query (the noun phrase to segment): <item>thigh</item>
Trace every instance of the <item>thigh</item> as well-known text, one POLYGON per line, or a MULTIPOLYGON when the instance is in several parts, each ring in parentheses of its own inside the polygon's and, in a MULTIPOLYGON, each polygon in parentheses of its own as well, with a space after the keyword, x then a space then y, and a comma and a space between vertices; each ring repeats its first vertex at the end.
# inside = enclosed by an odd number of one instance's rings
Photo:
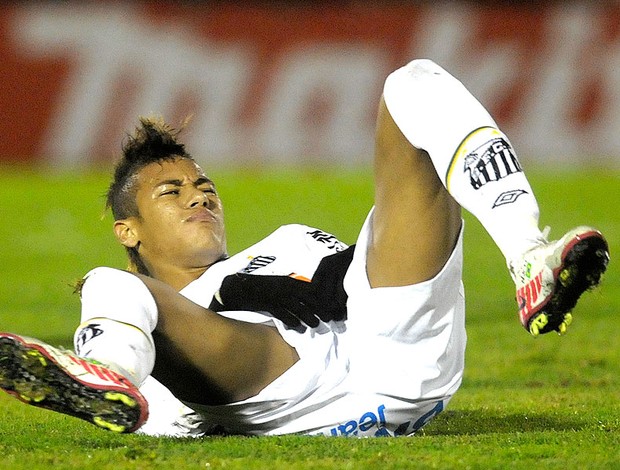
POLYGON ((223 317, 208 309, 201 307, 183 296, 166 284, 145 276, 140 276, 155 298, 158 310, 158 323, 153 335, 156 345, 156 363, 153 375, 172 390, 179 398, 198 403, 228 403, 245 399, 254 395, 282 374, 298 360, 297 352, 282 337, 276 329, 264 325, 247 323, 223 317))
POLYGON ((367 272, 371 286, 376 287, 409 285, 429 279, 438 273, 449 257, 455 245, 461 225, 460 209, 442 184, 427 153, 412 146, 400 131, 390 115, 382 98, 379 106, 374 164, 375 180, 375 209, 373 217, 372 234, 368 247, 367 272))
POLYGON ((369 228, 367 223, 360 233, 355 255, 343 283, 348 294, 346 332, 341 337, 340 344, 347 351, 351 361, 351 377, 360 384, 367 383, 372 376, 372 384, 366 391, 415 401, 427 397, 447 396, 454 392, 460 382, 464 365, 464 355, 466 342, 465 319, 465 301, 462 280, 462 260, 463 254, 462 231, 457 240, 455 248, 439 273, 431 279, 417 284, 397 287, 371 288, 365 277, 364 245, 369 228))

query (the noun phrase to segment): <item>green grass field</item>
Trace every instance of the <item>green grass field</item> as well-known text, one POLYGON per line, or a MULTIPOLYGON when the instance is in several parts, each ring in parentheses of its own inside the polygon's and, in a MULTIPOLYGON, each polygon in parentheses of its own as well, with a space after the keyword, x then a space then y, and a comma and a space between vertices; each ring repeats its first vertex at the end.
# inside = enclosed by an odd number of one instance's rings
MULTIPOLYGON (((513 288, 499 251, 476 221, 466 214, 465 282, 467 293, 469 339, 464 383, 446 411, 413 438, 379 439, 312 438, 291 436, 267 438, 220 437, 197 440, 160 439, 109 433, 72 418, 23 405, 6 394, 0 394, 0 468, 22 469, 51 468, 145 469, 160 468, 293 469, 396 468, 620 468, 620 270, 614 256, 620 252, 620 213, 617 208, 620 191, 620 172, 607 170, 557 171, 548 168, 529 172, 542 209, 541 224, 553 226, 552 237, 577 224, 594 224, 605 233, 611 246, 612 263, 600 289, 584 297, 574 312, 574 322, 566 336, 548 335, 535 339, 526 334, 517 319, 513 288)), ((108 175, 100 173, 64 174, 0 167, 0 329, 35 336, 57 345, 69 345, 78 318, 79 302, 69 285, 98 264, 124 268, 124 253, 113 241, 110 215, 101 218, 108 175)), ((369 171, 353 170, 325 173, 230 170, 212 174, 224 199, 231 253, 261 238, 283 223, 300 222, 324 228, 351 244, 372 201, 372 183, 369 171)))

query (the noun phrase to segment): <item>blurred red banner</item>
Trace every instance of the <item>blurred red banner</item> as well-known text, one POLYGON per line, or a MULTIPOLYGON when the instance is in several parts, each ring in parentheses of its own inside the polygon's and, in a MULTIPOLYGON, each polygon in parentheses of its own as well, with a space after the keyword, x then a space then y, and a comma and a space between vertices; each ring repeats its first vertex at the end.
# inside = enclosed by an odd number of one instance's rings
POLYGON ((106 162, 118 154, 123 136, 134 127, 138 115, 160 114, 173 125, 193 114, 185 139, 191 153, 201 160, 220 164, 332 162, 346 164, 367 163, 372 156, 375 111, 386 75, 415 57, 432 58, 460 79, 488 107, 523 159, 541 159, 571 163, 619 161, 620 148, 620 9, 616 2, 580 2, 483 7, 467 2, 440 2, 426 6, 390 3, 382 7, 353 3, 342 6, 288 5, 284 2, 257 6, 181 4, 174 2, 117 3, 26 2, 0 8, 0 161, 44 161, 67 167, 106 162))

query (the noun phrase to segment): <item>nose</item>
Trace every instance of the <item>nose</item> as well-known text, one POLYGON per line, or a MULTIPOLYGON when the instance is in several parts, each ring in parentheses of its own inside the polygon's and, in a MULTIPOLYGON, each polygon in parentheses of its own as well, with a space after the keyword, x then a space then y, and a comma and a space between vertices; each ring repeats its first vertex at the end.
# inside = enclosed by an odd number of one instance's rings
POLYGON ((208 207, 209 202, 208 195, 204 192, 196 188, 190 198, 189 205, 190 208, 194 208, 199 206, 208 207))

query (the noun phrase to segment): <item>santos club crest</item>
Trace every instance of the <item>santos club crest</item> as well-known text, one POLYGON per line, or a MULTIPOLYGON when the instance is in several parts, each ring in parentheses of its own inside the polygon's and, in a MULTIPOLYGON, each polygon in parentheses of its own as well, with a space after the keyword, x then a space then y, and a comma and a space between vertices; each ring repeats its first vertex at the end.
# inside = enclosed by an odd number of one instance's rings
POLYGON ((471 152, 464 159, 464 172, 468 173, 472 187, 477 190, 484 185, 490 182, 499 180, 514 173, 521 172, 522 168, 510 144, 503 137, 499 137, 487 142, 471 152))

